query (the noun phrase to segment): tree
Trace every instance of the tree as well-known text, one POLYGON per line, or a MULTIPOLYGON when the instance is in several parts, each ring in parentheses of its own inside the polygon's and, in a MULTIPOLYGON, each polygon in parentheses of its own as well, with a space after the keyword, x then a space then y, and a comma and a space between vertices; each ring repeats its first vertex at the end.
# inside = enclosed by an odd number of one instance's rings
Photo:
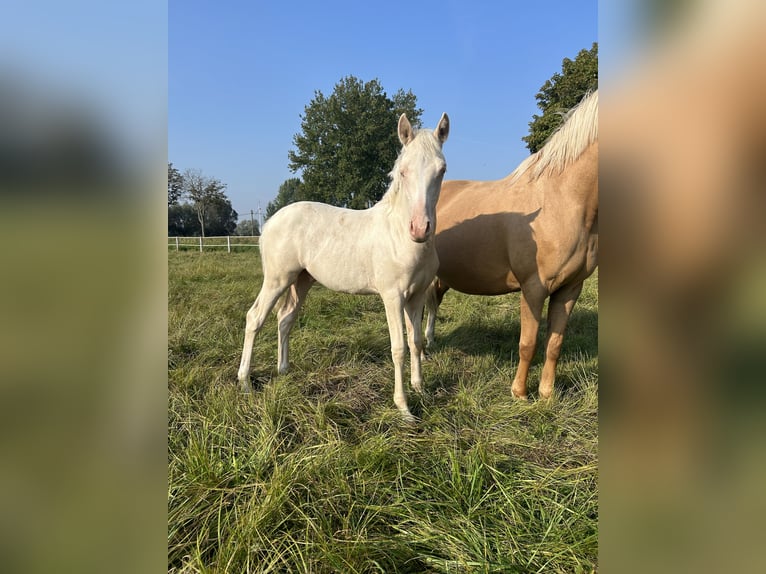
MULTIPOLYGON (((168 236, 200 236, 203 231, 194 205, 184 201, 168 207, 168 236)), ((208 235, 232 235, 237 227, 238 215, 227 198, 216 199, 209 205, 205 221, 205 230, 208 235)))
POLYGON ((376 78, 366 83, 349 75, 335 85, 333 93, 327 98, 318 90, 302 116, 301 132, 293 137, 295 150, 289 151, 289 168, 294 172, 301 171, 303 184, 301 188, 302 198, 358 209, 368 207, 380 199, 388 188, 388 174, 399 152, 400 145, 397 135, 397 125, 399 114, 406 113, 414 127, 420 127, 422 110, 416 107, 417 100, 412 92, 400 90, 390 99, 376 78))
POLYGON ((235 230, 235 234, 239 236, 256 236, 260 235, 260 232, 258 222, 250 219, 244 219, 238 223, 235 230))
POLYGON ((187 237, 200 235, 200 225, 193 206, 188 203, 176 203, 168 207, 168 236, 178 236, 187 237))
MULTIPOLYGON (((200 224, 200 232, 202 237, 205 238, 205 227, 206 221, 209 217, 214 206, 219 205, 221 201, 228 201, 224 192, 226 185, 216 179, 206 176, 199 169, 188 169, 183 173, 184 189, 184 194, 191 200, 200 224)), ((236 216, 234 225, 236 226, 236 216)))
POLYGON ((183 195, 184 187, 183 177, 178 169, 174 168, 172 163, 168 163, 168 206, 176 205, 182 196, 183 195))
POLYGON ((229 199, 225 197, 213 197, 207 211, 207 217, 205 224, 205 229, 208 234, 212 236, 219 236, 234 235, 237 226, 238 214, 233 208, 229 199))
POLYGON ((273 201, 268 203, 266 210, 266 217, 269 218, 281 208, 291 203, 306 199, 302 194, 302 181, 298 178, 290 178, 280 185, 277 196, 273 201))
POLYGON ((534 113, 532 122, 529 123, 530 134, 521 138, 526 144, 531 153, 538 151, 544 144, 548 138, 563 121, 566 112, 575 106, 590 91, 598 89, 598 43, 593 43, 592 48, 588 50, 584 49, 580 51, 574 60, 564 57, 561 73, 555 73, 540 89, 536 95, 537 105, 544 113, 540 116, 534 113))

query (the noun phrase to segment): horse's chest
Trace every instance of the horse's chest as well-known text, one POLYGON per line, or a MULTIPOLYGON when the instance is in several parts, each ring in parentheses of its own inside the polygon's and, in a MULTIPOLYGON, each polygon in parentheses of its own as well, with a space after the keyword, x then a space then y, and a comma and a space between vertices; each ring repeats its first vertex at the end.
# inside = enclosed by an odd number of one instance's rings
POLYGON ((551 257, 547 261, 543 260, 541 267, 543 277, 549 277, 546 282, 549 292, 554 292, 565 284, 581 282, 592 274, 597 264, 597 256, 598 234, 583 234, 580 241, 574 244, 567 250, 563 251, 556 257, 551 257), (547 270, 542 268, 547 265, 547 270))
POLYGON ((403 257, 397 260, 392 260, 389 265, 385 265, 380 271, 379 275, 389 280, 393 279, 394 283, 398 286, 398 290, 407 298, 418 292, 424 291, 433 279, 438 268, 438 260, 434 251, 429 252, 418 257, 403 257))
POLYGON ((435 255, 432 257, 424 258, 417 267, 414 268, 411 274, 403 292, 405 298, 409 298, 412 294, 425 291, 433 280, 438 270, 438 260, 435 255))

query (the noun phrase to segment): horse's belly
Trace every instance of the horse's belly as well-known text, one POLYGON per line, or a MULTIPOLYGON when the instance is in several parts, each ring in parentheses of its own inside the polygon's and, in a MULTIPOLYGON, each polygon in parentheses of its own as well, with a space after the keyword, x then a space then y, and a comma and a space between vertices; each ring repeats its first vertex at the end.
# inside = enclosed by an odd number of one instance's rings
POLYGON ((519 290, 520 286, 518 281, 509 268, 482 268, 471 265, 462 265, 460 266, 443 266, 439 268, 438 276, 440 280, 451 288, 467 294, 478 295, 499 295, 519 290))
POLYGON ((334 268, 328 268, 312 266, 307 267, 307 270, 318 283, 331 290, 339 292, 355 294, 373 294, 378 292, 374 286, 369 273, 366 269, 358 267, 350 268, 345 268, 340 265, 334 268))
POLYGON ((328 289, 338 292, 352 294, 360 294, 364 295, 369 294, 376 294, 378 291, 374 288, 368 285, 357 284, 356 285, 345 282, 340 282, 331 280, 327 281, 322 281, 318 280, 319 283, 328 289))

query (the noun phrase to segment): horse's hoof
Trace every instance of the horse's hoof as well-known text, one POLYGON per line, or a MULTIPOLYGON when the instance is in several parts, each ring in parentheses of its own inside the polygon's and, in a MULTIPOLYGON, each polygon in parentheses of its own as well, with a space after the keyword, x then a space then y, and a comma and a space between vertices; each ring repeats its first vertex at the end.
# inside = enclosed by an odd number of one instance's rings
POLYGON ((405 423, 410 424, 415 424, 417 421, 416 417, 413 416, 411 412, 407 411, 405 412, 401 412, 402 419, 405 423))

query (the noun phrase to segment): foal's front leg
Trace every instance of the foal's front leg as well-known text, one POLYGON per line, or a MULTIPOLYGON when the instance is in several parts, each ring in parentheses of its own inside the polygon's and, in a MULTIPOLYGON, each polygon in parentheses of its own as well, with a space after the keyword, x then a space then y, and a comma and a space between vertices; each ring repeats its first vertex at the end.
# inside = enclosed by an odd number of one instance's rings
POLYGON ((409 410, 403 384, 402 375, 405 359, 405 353, 404 334, 402 320, 403 301, 401 294, 397 293, 384 296, 383 297, 390 337, 391 350, 394 367, 395 380, 394 393, 394 402, 405 420, 414 422, 414 418, 409 410))

